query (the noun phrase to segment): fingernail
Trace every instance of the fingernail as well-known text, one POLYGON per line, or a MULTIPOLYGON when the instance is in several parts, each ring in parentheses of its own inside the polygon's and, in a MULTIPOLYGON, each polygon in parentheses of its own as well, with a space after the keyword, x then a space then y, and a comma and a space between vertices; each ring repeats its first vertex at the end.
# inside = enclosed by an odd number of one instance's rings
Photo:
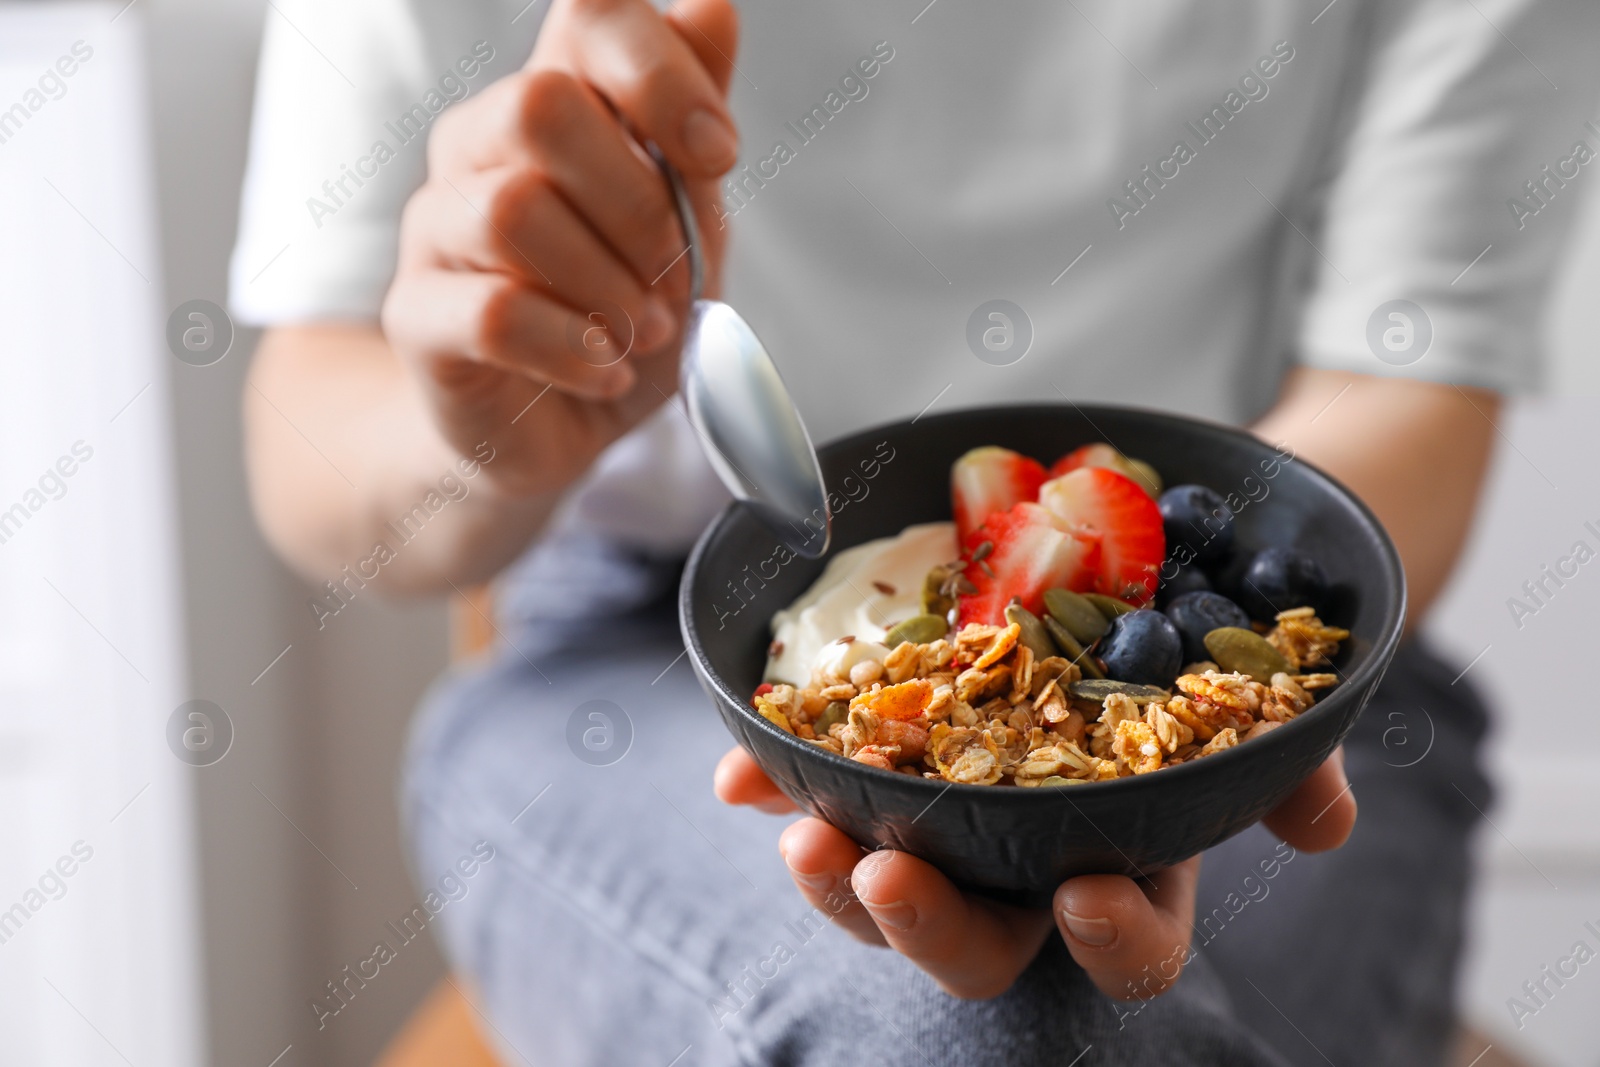
POLYGON ((737 135, 721 118, 704 108, 693 111, 683 125, 683 140, 688 151, 705 169, 719 171, 727 169, 735 160, 737 152, 737 135))
POLYGON ((672 334, 675 324, 674 317, 665 303, 657 299, 652 299, 646 302, 640 326, 640 344, 647 349, 654 348, 667 340, 672 334))
POLYGON ((897 930, 906 930, 916 923, 917 913, 912 906, 903 902, 895 902, 884 904, 874 904, 863 900, 862 902, 876 921, 897 930))
POLYGON ((818 892, 827 892, 835 886, 837 879, 834 875, 826 873, 804 873, 790 867, 791 873, 795 881, 806 888, 818 892))
POLYGON ((1093 918, 1078 916, 1063 909, 1062 914, 1063 922, 1069 932, 1074 938, 1094 947, 1103 947, 1112 943, 1117 937, 1117 928, 1111 920, 1103 918, 1093 918))

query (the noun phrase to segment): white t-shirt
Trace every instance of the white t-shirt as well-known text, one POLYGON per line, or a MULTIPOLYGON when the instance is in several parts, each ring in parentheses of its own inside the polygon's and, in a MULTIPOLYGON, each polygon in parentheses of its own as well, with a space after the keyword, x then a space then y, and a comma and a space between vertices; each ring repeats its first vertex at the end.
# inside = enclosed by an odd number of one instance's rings
MULTIPOLYGON (((1585 122, 1600 90, 1600 6, 1589 0, 1252 0, 1017 0, 1013 3, 815 1, 745 3, 731 100, 742 138, 742 165, 724 182, 726 221, 733 233, 724 293, 766 341, 817 441, 933 409, 1061 398, 1138 404, 1235 422, 1269 404, 1288 364, 1524 390, 1538 379, 1537 309, 1600 132, 1585 122), (990 300, 1010 301, 1000 320, 976 312, 990 300)), ((441 108, 518 68, 527 58, 547 0, 278 0, 268 13, 230 298, 238 318, 253 325, 376 317, 393 270, 401 208, 425 175, 425 126, 441 108)), ((724 498, 680 413, 668 407, 608 452, 572 495, 565 521, 593 524, 628 542, 674 551, 688 544, 724 498)))

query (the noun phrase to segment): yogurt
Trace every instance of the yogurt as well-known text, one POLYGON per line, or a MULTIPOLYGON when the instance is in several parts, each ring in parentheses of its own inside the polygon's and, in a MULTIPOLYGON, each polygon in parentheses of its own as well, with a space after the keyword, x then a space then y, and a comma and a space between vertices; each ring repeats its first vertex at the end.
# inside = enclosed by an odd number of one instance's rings
MULTIPOLYGON (((922 611, 921 592, 929 569, 956 559, 959 551, 953 522, 936 522, 910 526, 894 536, 877 539, 839 552, 815 582, 799 599, 774 615, 770 626, 781 651, 768 659, 764 680, 804 686, 824 655, 860 657, 881 642, 890 626, 922 611), (833 644, 846 635, 858 640, 842 645, 833 644), (852 649, 852 644, 863 644, 863 649, 852 649)), ((842 661, 837 666, 846 674, 850 664, 842 661)))

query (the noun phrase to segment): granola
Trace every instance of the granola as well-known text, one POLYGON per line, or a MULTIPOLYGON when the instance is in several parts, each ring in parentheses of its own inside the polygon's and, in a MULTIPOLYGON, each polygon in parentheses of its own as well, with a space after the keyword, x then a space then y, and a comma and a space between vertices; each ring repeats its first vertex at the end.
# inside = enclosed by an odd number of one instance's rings
MULTIPOLYGON (((1051 461, 1000 446, 980 444, 955 459, 949 470, 951 521, 922 523, 834 552, 809 589, 773 616, 764 683, 752 698, 758 713, 796 738, 883 770, 951 782, 1047 787, 1138 775, 1201 758, 1262 736, 1303 714, 1341 680, 1333 665, 1350 632, 1319 619, 1316 607, 1342 604, 1341 580, 1305 549, 1289 543, 1255 545, 1235 520, 1246 499, 1196 482, 1168 486, 1157 468, 1106 443, 1090 441, 1051 461)), ((1275 473, 1283 455, 1260 467, 1275 473)), ((1259 532, 1285 528, 1270 521, 1259 532)))
POLYGON ((1301 607, 1278 613, 1276 624, 1265 636, 1267 641, 1283 655, 1294 669, 1327 665, 1341 643, 1349 637, 1349 631, 1341 628, 1325 626, 1311 607, 1301 607))
POLYGON ((905 640, 893 648, 850 638, 849 656, 822 655, 807 685, 764 684, 751 701, 759 714, 786 731, 848 759, 884 770, 965 784, 1035 787, 1086 783, 1144 774, 1211 755, 1269 732, 1314 706, 1318 694, 1338 682, 1336 674, 1301 672, 1302 666, 1326 664, 1347 632, 1324 625, 1308 607, 1279 614, 1274 643, 1296 669, 1272 675, 1269 685, 1202 661, 1177 678, 1173 689, 1084 680, 1080 666, 1059 655, 1038 656, 1015 624, 1001 626, 971 623, 926 644, 905 640))

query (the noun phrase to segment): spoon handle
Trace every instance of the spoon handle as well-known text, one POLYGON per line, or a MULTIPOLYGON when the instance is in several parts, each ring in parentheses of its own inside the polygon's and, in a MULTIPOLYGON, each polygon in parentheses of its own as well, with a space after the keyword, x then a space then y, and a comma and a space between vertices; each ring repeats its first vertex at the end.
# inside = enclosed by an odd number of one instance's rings
POLYGON ((650 140, 645 146, 668 181, 687 246, 690 271, 690 307, 699 300, 702 294, 704 275, 704 266, 699 232, 694 211, 681 175, 667 160, 657 144, 650 140))

